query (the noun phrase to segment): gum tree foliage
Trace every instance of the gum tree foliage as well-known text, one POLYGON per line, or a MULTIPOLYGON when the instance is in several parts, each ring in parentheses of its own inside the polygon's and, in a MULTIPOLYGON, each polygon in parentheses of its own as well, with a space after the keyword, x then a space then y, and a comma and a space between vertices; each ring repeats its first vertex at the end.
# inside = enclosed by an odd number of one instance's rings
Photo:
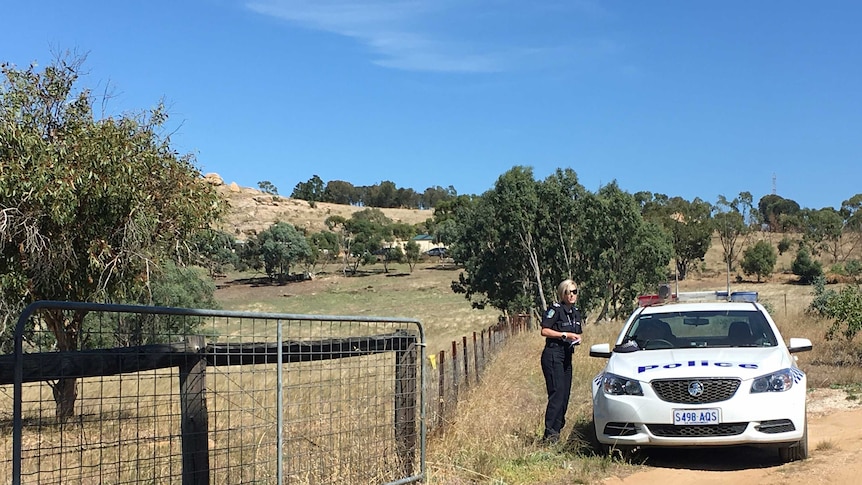
POLYGON ((800 207, 798 203, 790 199, 786 199, 776 194, 767 194, 760 199, 758 203, 757 212, 761 223, 767 227, 770 232, 783 232, 791 229, 791 224, 800 211, 800 207))
POLYGON ((304 235, 291 224, 284 222, 277 222, 257 235, 256 239, 260 258, 263 262, 266 273, 270 279, 282 282, 291 274, 290 270, 293 265, 305 260, 311 256, 312 251, 304 235))
POLYGON ((211 278, 223 272, 228 267, 238 268, 241 261, 237 252, 235 237, 225 232, 212 229, 205 229, 195 233, 192 237, 189 245, 192 252, 194 264, 207 269, 211 278))
MULTIPOLYGON (((518 172, 503 174, 492 189, 468 204, 457 207, 457 233, 451 248, 454 261, 465 268, 451 285, 454 292, 464 294, 474 308, 483 308, 489 305, 506 313, 516 313, 525 311, 532 307, 533 292, 523 286, 530 276, 524 273, 526 266, 526 258, 516 246, 517 237, 509 234, 517 230, 509 219, 509 214, 504 214, 495 204, 494 191, 499 191, 498 185, 510 183, 506 178, 517 178, 523 170, 519 168, 518 172)), ((528 200, 533 191, 528 191, 523 194, 528 200)))
MULTIPOLYGON (((97 117, 93 114, 93 98, 88 90, 75 88, 84 58, 61 57, 40 72, 35 65, 23 70, 3 63, 0 90, 0 286, 3 322, 6 330, 24 305, 39 300, 92 301, 122 302, 139 294, 140 287, 147 287, 154 270, 167 261, 188 259, 187 241, 197 231, 218 219, 224 204, 212 187, 204 182, 190 155, 179 155, 161 133, 168 116, 161 105, 143 114, 97 117)), ((49 311, 42 317, 55 338, 58 351, 79 349, 82 338, 83 311, 72 315, 49 311)), ((73 414, 77 392, 75 379, 62 379, 52 384, 59 419, 66 420, 73 414)))
POLYGON ((277 196, 278 194, 278 190, 276 186, 266 179, 265 181, 259 181, 258 184, 259 189, 265 193, 270 195, 277 196))
POLYGON ((641 213, 645 219, 659 225, 671 238, 678 279, 683 280, 687 277, 689 268, 692 263, 703 260, 711 244, 711 238, 713 231, 713 224, 710 204, 697 198, 690 202, 680 197, 670 198, 663 194, 652 194, 648 192, 640 192, 633 195, 641 207, 641 213))
POLYGON ((831 340, 840 334, 848 341, 852 340, 862 328, 862 288, 858 285, 845 285, 839 292, 832 289, 826 289, 825 280, 822 276, 814 279, 814 297, 807 310, 833 321, 826 334, 826 338, 831 340))
POLYGON ((862 245, 862 194, 857 194, 852 197, 842 202, 840 212, 844 220, 844 232, 842 236, 847 244, 844 247, 845 255, 854 254, 862 245))
POLYGON ((307 272, 315 272, 314 270, 318 264, 323 265, 334 262, 338 256, 339 246, 339 241, 338 234, 328 231, 321 231, 310 234, 307 239, 311 250, 310 256, 305 260, 307 272))
POLYGON ((296 184, 291 195, 291 198, 303 200, 310 202, 314 202, 323 201, 325 191, 323 181, 318 175, 315 175, 306 182, 300 182, 296 184))
POLYGON ((386 231, 392 224, 392 220, 385 216, 380 209, 368 208, 353 213, 349 219, 338 216, 330 216, 324 221, 328 229, 338 235, 339 244, 343 259, 343 272, 357 273, 359 266, 376 262, 376 256, 373 252, 382 248, 385 237, 392 231, 386 231))
POLYGON ((391 246, 382 249, 382 257, 381 261, 384 267, 384 273, 389 273, 389 265, 393 263, 401 263, 405 261, 405 255, 403 251, 400 246, 391 246))
POLYGON ((740 265, 743 271, 747 275, 756 275, 758 284, 762 277, 767 277, 771 275, 777 261, 777 253, 770 243, 764 240, 760 240, 754 245, 746 249, 743 253, 743 257, 740 265))
POLYGON ((406 243, 404 253, 404 259, 407 263, 409 267, 411 273, 412 273, 421 256, 419 244, 412 240, 411 240, 406 243))
POLYGON ((359 197, 356 189, 351 183, 344 181, 336 180, 327 182, 325 187, 322 201, 331 203, 347 205, 357 205, 359 202, 359 197))
POLYGON ((584 255, 585 271, 583 285, 596 293, 602 306, 597 319, 624 317, 631 312, 637 295, 646 292, 654 292, 659 283, 667 281, 669 276, 667 269, 672 253, 671 241, 658 225, 643 220, 638 206, 633 196, 621 190, 615 182, 603 187, 595 194, 587 194, 580 205, 580 210, 583 214, 584 228, 579 233, 579 246, 584 255))
POLYGON ((831 207, 826 207, 821 209, 805 209, 800 212, 799 221, 803 236, 803 242, 815 256, 825 253, 831 257, 833 263, 843 260, 848 255, 842 251, 844 228, 844 219, 840 212, 831 207))
POLYGON ((751 232, 749 219, 751 214, 753 196, 748 192, 741 192, 737 197, 729 201, 724 195, 719 195, 718 200, 712 208, 713 212, 712 217, 722 247, 724 260, 729 272, 734 270, 740 248, 745 246, 748 236, 751 232))
MULTIPOLYGON (((586 281, 586 274, 583 270, 584 264, 584 256, 578 244, 578 237, 585 222, 578 207, 586 192, 578 180, 576 173, 572 169, 559 170, 536 185, 541 209, 537 215, 537 232, 539 239, 536 252, 542 289, 533 304, 543 311, 556 297, 556 288, 561 280, 570 278, 577 282, 586 281)), ((584 285, 578 301, 580 306, 586 310, 595 294, 590 287, 584 285)))
POLYGON ((430 187, 426 188, 420 198, 419 209, 432 209, 437 207, 439 203, 448 200, 453 199, 458 196, 457 192, 454 187, 450 185, 447 189, 440 186, 430 187))
MULTIPOLYGON (((175 315, 118 314, 92 315, 84 317, 81 348, 89 349, 122 346, 134 346, 173 342, 180 336, 198 331, 199 320, 175 315)), ((220 307, 214 298, 215 284, 211 278, 206 278, 199 273, 203 270, 199 267, 181 266, 171 261, 167 261, 152 273, 150 285, 135 298, 128 299, 129 303, 184 308, 209 308, 214 309, 220 307)))
POLYGON ((666 279, 671 246, 657 226, 644 223, 632 196, 623 192, 614 184, 605 187, 596 194, 589 193, 579 184, 575 173, 570 170, 558 170, 544 181, 534 181, 531 168, 515 167, 499 177, 493 189, 457 209, 457 233, 451 247, 453 259, 465 268, 452 285, 453 291, 464 294, 476 308, 490 305, 506 313, 523 312, 533 308, 544 309, 554 300, 557 283, 570 277, 580 285, 579 305, 585 312, 600 306, 599 319, 629 311, 637 293, 666 279))

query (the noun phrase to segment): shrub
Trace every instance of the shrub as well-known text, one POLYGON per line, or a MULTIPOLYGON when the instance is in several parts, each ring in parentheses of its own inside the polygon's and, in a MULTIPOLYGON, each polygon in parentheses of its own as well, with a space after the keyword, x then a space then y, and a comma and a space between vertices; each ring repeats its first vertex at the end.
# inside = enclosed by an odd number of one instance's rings
POLYGON ((798 251, 792 263, 791 269, 793 273, 799 277, 800 284, 810 284, 818 277, 823 276, 823 271, 821 263, 813 259, 807 248, 803 247, 798 250, 798 251))
POLYGON ((858 280, 859 277, 862 276, 862 261, 856 259, 852 259, 847 261, 844 268, 847 275, 853 278, 858 280))
POLYGON ((815 296, 808 308, 811 312, 834 321, 827 331, 826 338, 831 340, 840 333, 849 341, 862 329, 862 288, 855 285, 849 285, 837 292, 825 289, 825 283, 822 277, 815 279, 815 296))
POLYGON ((766 241, 760 240, 754 246, 750 247, 744 251, 741 263, 741 268, 746 275, 756 275, 758 283, 763 276, 767 277, 773 272, 777 259, 777 255, 775 249, 766 241))
POLYGON ((778 244, 777 247, 779 255, 783 255, 784 253, 785 252, 789 250, 792 244, 792 243, 791 239, 786 236, 784 236, 778 244))

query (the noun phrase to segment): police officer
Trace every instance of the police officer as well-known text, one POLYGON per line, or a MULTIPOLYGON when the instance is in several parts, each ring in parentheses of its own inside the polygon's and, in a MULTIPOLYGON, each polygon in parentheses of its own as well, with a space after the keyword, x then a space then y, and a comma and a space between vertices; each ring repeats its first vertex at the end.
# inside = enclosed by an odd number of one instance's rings
POLYGON ((547 387, 548 401, 545 416, 545 426, 543 441, 553 444, 559 440, 561 430, 565 423, 565 416, 569 402, 572 379, 572 354, 576 345, 580 345, 583 317, 575 305, 578 293, 577 285, 568 278, 559 284, 557 290, 558 301, 549 308, 544 316, 542 323, 541 335, 547 339, 541 357, 541 365, 547 387))

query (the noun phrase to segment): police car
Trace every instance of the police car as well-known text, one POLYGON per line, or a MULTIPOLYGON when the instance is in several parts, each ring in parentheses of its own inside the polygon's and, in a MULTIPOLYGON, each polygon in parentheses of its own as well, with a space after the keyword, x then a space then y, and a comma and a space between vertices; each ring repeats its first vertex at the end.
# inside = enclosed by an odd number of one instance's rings
POLYGON ((787 346, 769 314, 756 300, 756 292, 693 292, 672 295, 666 300, 654 295, 639 297, 640 305, 627 320, 614 346, 601 343, 590 347, 590 356, 608 359, 607 365, 592 381, 593 415, 597 440, 607 449, 631 450, 640 447, 674 447, 750 445, 775 447, 784 462, 806 459, 808 455, 806 407, 806 374, 798 368, 793 353, 811 350, 812 344, 807 338, 791 338, 787 346))

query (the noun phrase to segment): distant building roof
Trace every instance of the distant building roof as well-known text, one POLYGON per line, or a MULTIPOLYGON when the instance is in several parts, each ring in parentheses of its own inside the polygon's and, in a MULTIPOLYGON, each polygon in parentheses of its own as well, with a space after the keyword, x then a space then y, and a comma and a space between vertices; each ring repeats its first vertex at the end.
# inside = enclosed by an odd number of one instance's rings
POLYGON ((421 234, 416 236, 412 239, 415 241, 433 241, 433 236, 426 234, 421 234))

